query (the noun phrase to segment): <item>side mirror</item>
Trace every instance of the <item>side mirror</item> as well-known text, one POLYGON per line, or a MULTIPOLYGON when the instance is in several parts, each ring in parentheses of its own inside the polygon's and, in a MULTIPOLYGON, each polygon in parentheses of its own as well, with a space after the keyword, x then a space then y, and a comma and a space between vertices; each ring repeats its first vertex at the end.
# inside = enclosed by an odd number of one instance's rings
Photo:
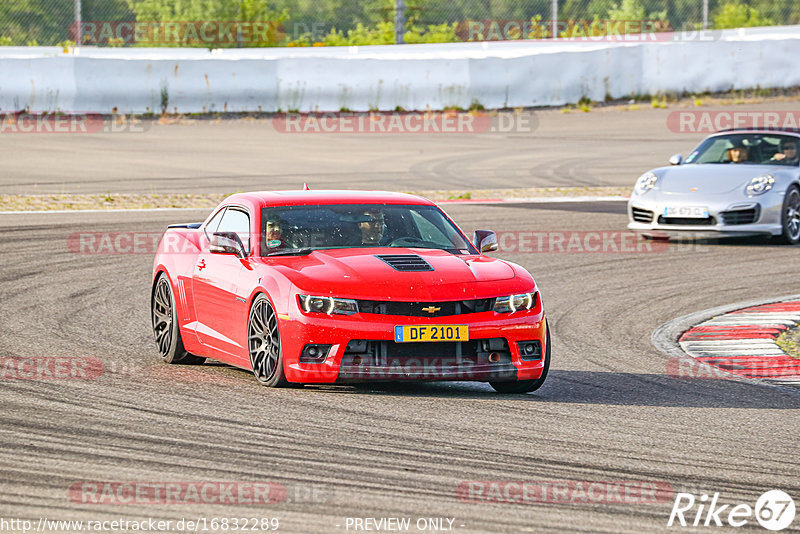
POLYGON ((681 154, 675 154, 669 158, 669 163, 672 165, 679 165, 683 162, 683 158, 681 154))
POLYGON ((474 232, 473 243, 481 253, 490 252, 498 250, 498 243, 496 234, 492 231, 484 230, 478 230, 474 232))
POLYGON ((209 248, 210 252, 216 254, 231 254, 235 255, 239 258, 243 258, 247 256, 243 243, 236 232, 217 232, 212 235, 209 248))

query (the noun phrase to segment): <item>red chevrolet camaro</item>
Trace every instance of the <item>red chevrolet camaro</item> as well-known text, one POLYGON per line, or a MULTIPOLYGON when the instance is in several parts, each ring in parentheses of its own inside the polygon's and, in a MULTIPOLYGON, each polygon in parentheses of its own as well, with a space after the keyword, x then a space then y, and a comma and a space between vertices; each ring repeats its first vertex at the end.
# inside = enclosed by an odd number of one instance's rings
POLYGON ((550 357, 550 342, 541 297, 532 276, 520 266, 484 255, 497 248, 497 237, 490 231, 477 231, 472 242, 441 209, 429 200, 405 194, 383 192, 303 191, 234 194, 221 203, 204 222, 169 226, 155 256, 152 291, 152 325, 160 354, 167 363, 202 363, 207 357, 252 371, 259 382, 268 386, 410 380, 461 380, 489 382, 500 393, 519 393, 537 390, 546 379, 550 357))

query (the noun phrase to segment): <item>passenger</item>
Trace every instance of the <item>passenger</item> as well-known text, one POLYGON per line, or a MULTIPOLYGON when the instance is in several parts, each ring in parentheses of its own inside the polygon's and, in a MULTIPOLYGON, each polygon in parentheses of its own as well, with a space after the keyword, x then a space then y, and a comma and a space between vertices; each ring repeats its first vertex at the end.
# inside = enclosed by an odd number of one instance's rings
POLYGON ((748 149, 743 146, 736 146, 728 150, 728 159, 730 163, 742 163, 748 161, 749 153, 748 149))
POLYGON ((266 237, 265 242, 266 242, 268 251, 273 250, 277 250, 285 247, 283 232, 282 233, 280 221, 276 220, 268 220, 266 227, 266 237))
POLYGON ((798 154, 797 145, 797 141, 793 140, 786 140, 781 142, 781 152, 775 154, 771 159, 771 161, 779 161, 781 164, 796 165, 800 162, 800 157, 798 154))

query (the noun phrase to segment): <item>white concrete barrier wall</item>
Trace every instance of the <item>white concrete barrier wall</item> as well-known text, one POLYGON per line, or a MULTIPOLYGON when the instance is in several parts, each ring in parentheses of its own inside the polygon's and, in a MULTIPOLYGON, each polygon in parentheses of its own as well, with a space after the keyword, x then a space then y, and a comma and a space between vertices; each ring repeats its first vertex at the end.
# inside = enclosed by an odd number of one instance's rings
POLYGON ((474 101, 488 108, 563 105, 587 97, 595 101, 632 95, 672 92, 726 91, 731 89, 792 87, 800 85, 797 52, 800 48, 800 26, 710 32, 692 35, 676 34, 671 41, 586 42, 532 41, 360 47, 239 49, 77 49, 66 55, 60 47, 0 47, 0 112, 22 111, 46 112, 159 113, 164 102, 169 110, 184 113, 220 111, 337 111, 344 108, 354 111, 408 109, 442 109, 449 106, 468 108, 474 101))

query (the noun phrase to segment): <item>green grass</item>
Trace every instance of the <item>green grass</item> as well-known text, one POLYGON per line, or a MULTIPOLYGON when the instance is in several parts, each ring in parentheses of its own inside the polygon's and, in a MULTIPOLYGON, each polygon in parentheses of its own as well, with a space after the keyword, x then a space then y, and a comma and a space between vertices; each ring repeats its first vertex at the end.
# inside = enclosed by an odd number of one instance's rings
POLYGON ((779 347, 792 357, 800 359, 800 328, 795 328, 784 332, 778 337, 776 341, 779 347))

